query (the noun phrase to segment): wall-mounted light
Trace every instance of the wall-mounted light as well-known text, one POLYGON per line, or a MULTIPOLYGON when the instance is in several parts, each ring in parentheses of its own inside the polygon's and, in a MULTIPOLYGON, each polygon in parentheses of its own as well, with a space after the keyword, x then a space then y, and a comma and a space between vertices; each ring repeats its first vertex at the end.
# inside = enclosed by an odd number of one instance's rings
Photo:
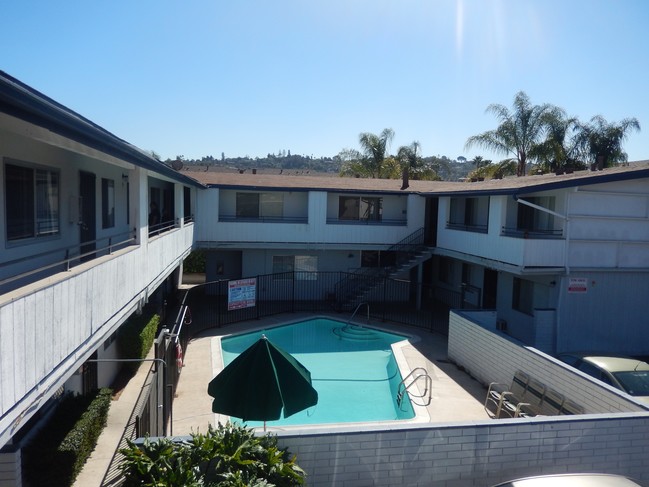
POLYGON ((124 182, 128 182, 129 177, 128 174, 122 174, 122 181, 124 182))
POLYGON ((353 253, 349 253, 348 256, 348 258, 353 258, 354 256, 354 254, 353 253))

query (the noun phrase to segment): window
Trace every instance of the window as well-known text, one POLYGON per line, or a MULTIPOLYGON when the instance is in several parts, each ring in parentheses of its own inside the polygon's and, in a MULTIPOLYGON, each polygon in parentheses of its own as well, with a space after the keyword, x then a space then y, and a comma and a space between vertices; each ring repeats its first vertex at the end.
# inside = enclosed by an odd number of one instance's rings
POLYGON ((378 251, 372 250, 368 251, 364 250, 361 253, 361 267, 377 267, 382 268, 395 266, 397 254, 395 251, 378 251))
POLYGON ((382 216, 382 198, 372 197, 359 197, 339 196, 339 209, 338 216, 340 220, 380 221, 382 216))
MULTIPOLYGON (((554 215, 534 208, 519 202, 517 212, 517 230, 538 231, 549 231, 554 230, 554 215)), ((554 211, 555 197, 528 197, 523 199, 530 203, 540 206, 549 210, 554 211)))
POLYGON ((243 218, 281 218, 283 215, 283 193, 236 193, 236 216, 243 218))
POLYGON ((300 280, 316 280, 318 264, 317 256, 297 256, 273 256, 272 261, 273 274, 275 279, 282 279, 288 277, 279 275, 277 274, 288 273, 295 273, 295 279, 300 280))
POLYGON ((478 222, 477 214, 478 206, 477 198, 468 198, 465 200, 464 219, 464 224, 468 226, 472 226, 477 224, 478 222))
POLYGON ((10 164, 5 165, 5 181, 7 236, 8 241, 28 238, 55 235, 59 234, 59 173, 55 171, 27 167, 10 164))
POLYGON ((513 289, 512 308, 516 310, 529 315, 533 315, 533 296, 534 286, 533 282, 515 277, 513 283, 513 289))
POLYGON ((115 195, 114 180, 102 178, 102 228, 111 228, 115 226, 115 195))
POLYGON ((447 228, 459 230, 482 232, 486 233, 488 228, 488 218, 489 202, 488 198, 482 198, 471 197, 469 198, 451 198, 450 201, 449 215, 447 228))

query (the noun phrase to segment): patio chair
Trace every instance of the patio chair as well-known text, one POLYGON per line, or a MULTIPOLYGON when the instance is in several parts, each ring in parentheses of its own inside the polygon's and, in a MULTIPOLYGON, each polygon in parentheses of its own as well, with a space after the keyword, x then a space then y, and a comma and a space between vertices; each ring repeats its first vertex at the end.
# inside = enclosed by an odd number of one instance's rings
POLYGON ((584 414, 584 408, 580 405, 577 404, 570 400, 566 399, 562 405, 561 410, 561 414, 566 415, 575 415, 584 414))
POLYGON ((499 418, 502 411, 506 395, 512 400, 517 397, 523 397, 527 388, 530 378, 527 374, 521 371, 516 371, 512 380, 511 385, 507 386, 506 384, 494 382, 490 383, 485 401, 484 408, 491 417, 495 418, 499 418), (494 407, 496 412, 492 413, 489 409, 490 402, 494 407))

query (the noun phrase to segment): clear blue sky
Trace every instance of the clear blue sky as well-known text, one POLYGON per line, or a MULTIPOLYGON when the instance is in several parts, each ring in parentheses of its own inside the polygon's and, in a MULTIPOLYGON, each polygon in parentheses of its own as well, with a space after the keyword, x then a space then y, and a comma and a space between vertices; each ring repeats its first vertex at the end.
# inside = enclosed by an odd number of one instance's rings
POLYGON ((552 103, 584 121, 599 113, 610 122, 636 116, 644 130, 631 134, 625 145, 630 160, 649 159, 649 0, 347 0, 65 0, 1 0, 0 68, 142 149, 155 151, 164 158, 214 155, 262 157, 285 149, 293 154, 332 156, 345 148, 358 148, 358 134, 392 128, 396 133, 390 152, 418 140, 425 155, 500 158, 479 149, 463 150, 467 137, 496 127, 496 119, 484 111, 491 102, 510 106, 517 91, 524 90, 535 104, 552 103))

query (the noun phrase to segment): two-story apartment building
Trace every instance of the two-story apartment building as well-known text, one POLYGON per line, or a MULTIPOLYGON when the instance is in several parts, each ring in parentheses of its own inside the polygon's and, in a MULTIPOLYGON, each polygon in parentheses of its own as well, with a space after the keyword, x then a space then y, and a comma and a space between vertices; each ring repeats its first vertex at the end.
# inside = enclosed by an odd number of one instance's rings
POLYGON ((636 354, 648 353, 647 318, 640 304, 649 289, 649 164, 641 163, 600 171, 584 171, 562 175, 554 174, 476 182, 434 182, 323 177, 257 173, 196 172, 191 174, 208 188, 198 195, 196 247, 208 250, 207 280, 275 273, 286 271, 356 271, 383 259, 389 263, 391 246, 421 230, 433 256, 414 272, 400 277, 424 280, 437 290, 436 295, 443 300, 447 290, 463 293, 463 306, 497 310, 500 327, 524 342, 551 353, 580 349, 636 354))
POLYGON ((113 334, 126 319, 152 299, 161 299, 164 293, 174 288, 183 260, 191 250, 193 242, 192 204, 200 184, 170 168, 86 119, 4 73, 0 73, 0 444, 19 452, 21 440, 29 431, 29 420, 35 419, 50 399, 64 390, 79 392, 110 385, 117 368, 117 364, 88 362, 88 359, 111 359, 118 356, 113 334), (162 220, 149 224, 150 203, 158 204, 162 220))
POLYGON ((642 355, 649 351, 649 319, 641 304, 649 291, 649 164, 639 163, 597 172, 584 171, 563 175, 544 175, 462 184, 451 190, 441 190, 427 196, 439 199, 438 231, 436 244, 434 281, 439 287, 464 288, 466 304, 497 311, 500 327, 524 342, 550 353, 572 350, 593 350, 642 355))
POLYGON ((366 265, 376 265, 380 253, 418 230, 424 224, 425 200, 416 193, 417 183, 401 190, 402 182, 397 180, 377 180, 256 173, 192 172, 192 176, 209 188, 199 193, 196 215, 196 247, 208 250, 207 280, 291 271, 354 271, 366 265))

